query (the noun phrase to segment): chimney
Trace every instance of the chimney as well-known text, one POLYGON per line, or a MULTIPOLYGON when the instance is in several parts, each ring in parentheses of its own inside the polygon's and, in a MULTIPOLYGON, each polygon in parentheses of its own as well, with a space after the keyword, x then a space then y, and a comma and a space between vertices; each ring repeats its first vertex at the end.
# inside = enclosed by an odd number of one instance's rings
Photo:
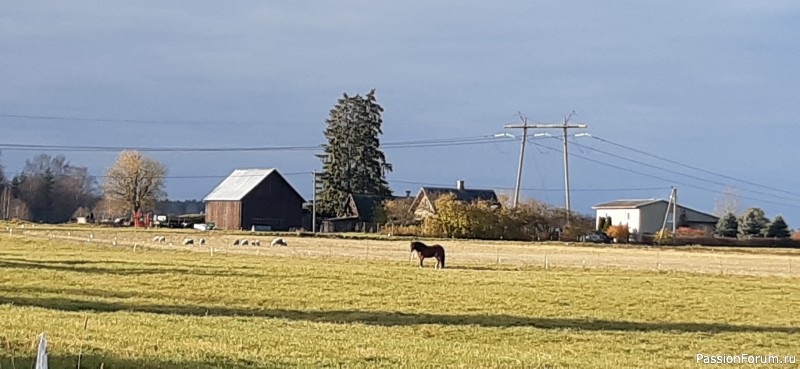
POLYGON ((457 190, 462 191, 465 189, 464 182, 464 180, 457 180, 456 185, 457 190))
POLYGON ((410 190, 406 190, 405 193, 406 194, 406 198, 409 198, 411 194, 411 191, 410 190))

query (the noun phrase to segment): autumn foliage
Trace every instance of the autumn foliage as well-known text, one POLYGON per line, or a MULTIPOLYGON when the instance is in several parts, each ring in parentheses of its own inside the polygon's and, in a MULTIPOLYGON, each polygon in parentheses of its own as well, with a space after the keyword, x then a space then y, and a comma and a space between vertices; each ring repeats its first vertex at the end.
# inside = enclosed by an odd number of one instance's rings
POLYGON ((609 237, 614 239, 618 242, 624 243, 627 242, 630 235, 630 233, 628 225, 619 225, 613 226, 614 225, 607 227, 606 233, 609 237))

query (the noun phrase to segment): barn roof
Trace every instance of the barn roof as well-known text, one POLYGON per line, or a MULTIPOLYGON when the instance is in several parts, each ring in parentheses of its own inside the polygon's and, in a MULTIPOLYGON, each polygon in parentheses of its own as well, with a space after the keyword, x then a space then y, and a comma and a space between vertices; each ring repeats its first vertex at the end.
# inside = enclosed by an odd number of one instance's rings
POLYGON ((650 198, 652 199, 643 199, 621 200, 617 200, 605 203, 599 204, 592 207, 595 209, 608 209, 612 208, 625 209, 638 208, 656 202, 664 201, 666 200, 650 198))
POLYGON ((280 175, 275 168, 268 168, 266 169, 236 169, 227 177, 213 190, 204 199, 204 201, 237 201, 242 199, 260 183, 272 173, 276 173, 280 175))
MULTIPOLYGON (((602 209, 638 209, 656 203, 665 203, 669 204, 669 200, 659 199, 642 199, 640 200, 618 200, 600 204, 593 206, 592 208, 597 210, 602 209)), ((687 221, 696 222, 705 222, 714 223, 718 221, 719 217, 715 216, 715 215, 700 211, 678 204, 677 205, 678 207, 689 211, 687 214, 687 221)))

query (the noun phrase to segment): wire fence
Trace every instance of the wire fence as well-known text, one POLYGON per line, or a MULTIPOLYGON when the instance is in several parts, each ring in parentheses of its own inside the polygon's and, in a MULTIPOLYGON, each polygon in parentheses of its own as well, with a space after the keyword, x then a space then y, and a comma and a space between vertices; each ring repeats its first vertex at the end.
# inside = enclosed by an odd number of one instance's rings
MULTIPOLYGON (((741 251, 702 249, 591 246, 584 244, 551 244, 453 240, 442 242, 447 251, 446 266, 453 269, 469 269, 495 267, 516 267, 610 269, 687 272, 726 275, 742 275, 800 277, 800 252, 748 249, 741 251)), ((247 255, 280 257, 343 258, 366 261, 385 261, 404 262, 414 266, 419 262, 410 252, 408 241, 386 240, 361 240, 306 237, 282 237, 289 245, 285 247, 269 246, 274 237, 251 235, 224 235, 177 233, 140 232, 105 230, 99 231, 63 231, 7 228, 8 235, 23 237, 32 237, 124 248, 135 252, 153 250, 179 250, 216 255, 247 255), (249 246, 234 245, 248 239, 249 246), (251 246, 256 239, 262 246, 251 246), (192 240, 192 244, 184 245, 185 240, 192 240)), ((428 259, 424 265, 432 267, 436 262, 428 259)))

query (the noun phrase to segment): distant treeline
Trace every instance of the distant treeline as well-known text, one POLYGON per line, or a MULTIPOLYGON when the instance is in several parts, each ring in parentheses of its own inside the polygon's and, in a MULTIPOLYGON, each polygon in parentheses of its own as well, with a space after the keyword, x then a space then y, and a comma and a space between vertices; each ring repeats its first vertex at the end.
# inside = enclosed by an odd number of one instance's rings
POLYGON ((26 161, 23 171, 8 179, 0 165, 0 218, 5 219, 14 218, 39 222, 54 223, 64 223, 77 216, 86 215, 81 213, 88 213, 101 198, 100 192, 95 177, 91 176, 86 167, 73 166, 61 155, 53 157, 46 154, 40 154, 26 161))

